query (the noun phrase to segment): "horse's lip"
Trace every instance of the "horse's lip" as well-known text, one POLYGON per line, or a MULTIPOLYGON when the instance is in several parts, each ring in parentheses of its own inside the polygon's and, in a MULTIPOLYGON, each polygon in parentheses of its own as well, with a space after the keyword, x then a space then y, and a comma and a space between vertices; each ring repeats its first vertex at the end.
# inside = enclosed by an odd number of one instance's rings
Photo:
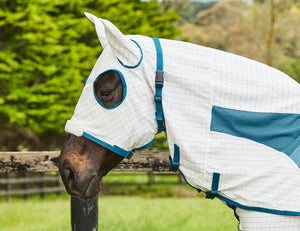
POLYGON ((97 181, 96 174, 93 174, 90 179, 85 189, 82 194, 82 197, 86 198, 90 196, 88 195, 93 182, 93 181, 97 181))
POLYGON ((66 188, 67 192, 73 197, 76 197, 81 198, 81 194, 78 190, 74 191, 75 190, 70 191, 70 190, 66 188))

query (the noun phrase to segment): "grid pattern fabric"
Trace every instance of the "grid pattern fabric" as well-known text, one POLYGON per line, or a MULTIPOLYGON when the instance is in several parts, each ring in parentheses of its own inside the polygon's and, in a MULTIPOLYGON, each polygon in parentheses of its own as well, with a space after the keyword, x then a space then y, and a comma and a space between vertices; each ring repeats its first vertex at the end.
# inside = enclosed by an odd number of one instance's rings
MULTIPOLYGON (((215 106, 238 111, 240 110, 258 113, 278 113, 300 115, 300 85, 284 74, 266 65, 235 55, 217 50, 183 42, 160 39, 163 55, 165 80, 162 95, 162 102, 169 148, 172 158, 175 143, 180 148, 180 164, 179 168, 190 185, 207 192, 211 191, 214 172, 220 174, 218 189, 218 195, 227 202, 244 209, 286 215, 293 215, 300 216, 300 170, 298 165, 300 161, 299 137, 295 137, 293 157, 260 142, 226 133, 212 130, 212 111, 215 106)), ((100 44, 106 44, 103 52, 97 61, 87 81, 72 118, 67 122, 65 130, 78 136, 87 133, 112 146, 116 144, 119 148, 129 151, 144 145, 153 139, 157 129, 154 103, 156 60, 156 52, 154 44, 151 38, 137 35, 133 36, 125 36, 112 24, 102 20, 94 19, 94 23, 103 23, 102 27, 96 25, 98 37, 103 39, 100 44), (93 84, 98 75, 110 69, 116 69, 122 73, 126 81, 127 93, 125 100, 117 107, 113 109, 106 109, 100 106, 94 97, 93 84), (132 50, 132 46, 136 46, 130 39, 134 40, 141 48, 143 58, 136 47, 132 50), (135 68, 131 67, 139 60, 143 60, 135 68), (131 68, 126 67, 122 63, 129 64, 131 68), (120 64, 118 58, 122 59, 120 64)), ((255 124, 255 119, 253 123, 263 129, 266 124, 262 123, 255 124)), ((291 130, 293 136, 293 127, 288 127, 287 130, 291 130)), ((270 126, 276 127, 276 123, 270 126)))
MULTIPOLYGON (((298 164, 286 154, 268 146, 255 141, 211 130, 212 116, 212 108, 216 106, 230 109, 261 113, 275 113, 300 114, 300 85, 284 74, 266 65, 232 54, 204 47, 182 42, 166 40, 161 40, 164 57, 165 85, 163 91, 163 107, 167 134, 171 155, 174 151, 174 143, 180 147, 180 170, 191 185, 207 192, 211 190, 213 173, 220 173, 220 179, 218 191, 219 195, 235 205, 250 209, 285 214, 300 215, 300 170, 298 164)), ((261 124, 263 130, 264 126, 280 126, 275 124, 261 124)), ((296 146, 300 145, 296 138, 296 146)))
POLYGON ((240 219, 240 223, 241 225, 242 231, 299 231, 300 229, 300 217, 290 216, 282 216, 266 213, 254 212, 256 211, 243 210, 238 208, 237 211, 236 211, 240 219))

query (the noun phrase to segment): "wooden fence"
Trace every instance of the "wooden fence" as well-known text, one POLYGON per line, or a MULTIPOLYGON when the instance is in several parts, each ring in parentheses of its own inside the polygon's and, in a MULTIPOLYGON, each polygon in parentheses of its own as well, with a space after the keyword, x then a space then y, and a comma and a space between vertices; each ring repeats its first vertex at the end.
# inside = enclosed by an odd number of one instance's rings
MULTIPOLYGON (((58 160, 60 151, 55 151, 53 152, 0 152, 0 172, 58 172, 58 160)), ((163 151, 137 151, 130 160, 125 159, 118 165, 114 169, 114 171, 141 172, 146 172, 157 171, 161 172, 165 171, 169 171, 169 152, 163 151)))
POLYGON ((43 172, 37 173, 33 173, 25 172, 18 174, 8 172, 0 174, 0 197, 6 197, 6 200, 9 200, 11 196, 23 196, 24 199, 27 199, 29 194, 39 194, 41 198, 44 198, 46 193, 56 193, 58 196, 65 189, 61 182, 60 176, 58 172, 54 173, 47 173, 43 172))
MULTIPOLYGON (((43 172, 35 173, 25 172, 18 174, 6 172, 7 173, 0 173, 0 197, 5 197, 7 201, 14 196, 21 196, 25 199, 28 199, 29 195, 38 194, 42 199, 46 197, 44 196, 49 193, 55 193, 59 196, 65 189, 62 184, 60 176, 58 172, 54 172, 48 173, 43 172)), ((183 178, 179 173, 155 172, 144 172, 134 173, 134 175, 127 173, 122 174, 122 179, 120 182, 119 171, 117 175, 117 173, 113 171, 113 172, 109 174, 109 181, 104 180, 101 184, 101 188, 105 191, 106 187, 110 189, 116 187, 123 186, 162 185, 168 185, 183 184, 184 182, 183 178), (126 178, 130 178, 130 181, 126 180, 126 178)))
MULTIPOLYGON (((38 172, 42 174, 45 172, 57 172, 58 168, 59 152, 0 152, 0 172, 5 173, 7 177, 10 172, 22 173, 26 174, 28 172, 38 172)), ((140 151, 135 153, 133 157, 129 160, 125 159, 118 165, 114 169, 114 171, 141 172, 151 172, 155 171, 164 172, 169 170, 169 152, 153 151, 140 151)), ((87 200, 82 200, 71 196, 71 221, 72 231, 98 231, 98 196, 87 200)), ((6 191, 10 190, 8 185, 9 178, 3 180, 4 185, 8 187, 6 191)), ((24 183, 24 185, 28 184, 31 180, 27 179, 24 183)), ((41 187, 43 192, 47 191, 46 187, 41 187)), ((40 182, 40 178, 32 180, 34 181, 40 182)), ((148 175, 153 178, 151 174, 148 175)), ((42 178, 46 176, 41 175, 42 178)), ((30 192, 28 189, 26 193, 30 192)))

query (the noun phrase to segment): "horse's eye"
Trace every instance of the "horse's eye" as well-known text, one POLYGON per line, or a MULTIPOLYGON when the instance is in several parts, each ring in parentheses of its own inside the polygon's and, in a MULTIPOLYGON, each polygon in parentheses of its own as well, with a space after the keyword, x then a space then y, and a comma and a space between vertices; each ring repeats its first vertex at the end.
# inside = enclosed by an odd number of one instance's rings
POLYGON ((114 94, 114 90, 116 89, 110 90, 112 89, 101 89, 100 92, 100 97, 99 97, 102 101, 106 101, 110 100, 113 96, 114 94))
POLYGON ((121 104, 124 99, 126 95, 126 85, 125 80, 121 72, 120 72, 116 70, 109 70, 102 73, 98 76, 94 82, 94 95, 98 103, 102 106, 107 109, 111 109, 116 107, 121 104))

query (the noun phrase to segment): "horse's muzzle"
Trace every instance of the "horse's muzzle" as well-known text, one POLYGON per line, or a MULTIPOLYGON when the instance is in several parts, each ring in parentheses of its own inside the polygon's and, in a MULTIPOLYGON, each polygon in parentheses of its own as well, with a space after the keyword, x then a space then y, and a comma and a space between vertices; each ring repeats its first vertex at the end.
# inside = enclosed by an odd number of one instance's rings
POLYGON ((65 161, 60 168, 60 172, 63 182, 68 193, 73 196, 82 198, 83 199, 87 199, 95 196, 99 193, 100 189, 100 180, 97 174, 92 172, 87 169, 79 173, 78 173, 72 165, 67 162, 69 161, 65 161))

